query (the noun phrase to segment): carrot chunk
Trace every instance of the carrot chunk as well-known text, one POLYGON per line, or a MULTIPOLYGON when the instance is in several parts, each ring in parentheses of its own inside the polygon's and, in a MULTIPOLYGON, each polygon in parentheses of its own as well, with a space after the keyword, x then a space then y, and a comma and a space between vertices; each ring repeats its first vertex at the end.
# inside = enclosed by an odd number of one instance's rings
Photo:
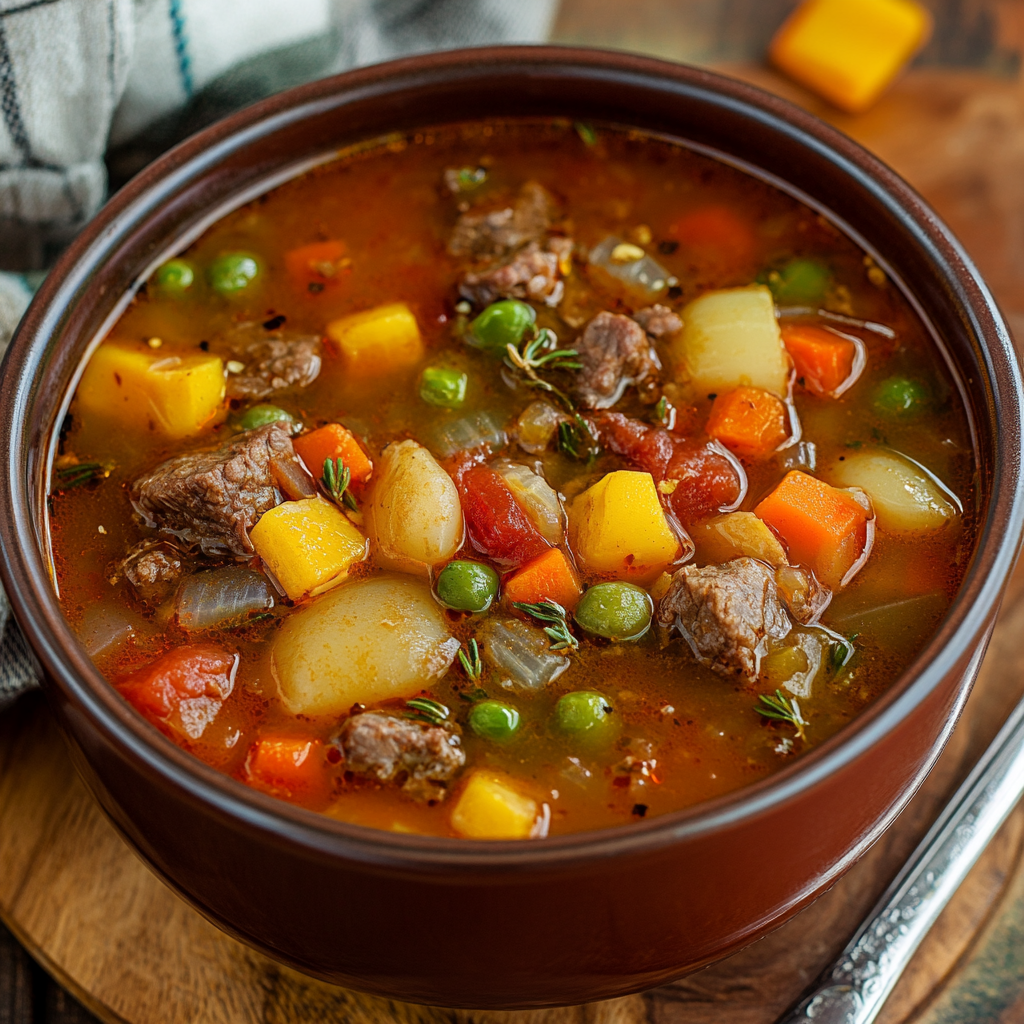
POLYGON ((811 568, 821 581, 834 588, 838 587, 850 569, 862 554, 867 540, 867 524, 870 514, 850 493, 833 487, 801 471, 790 471, 782 481, 754 510, 755 514, 772 528, 786 544, 791 562, 811 568))
POLYGON ((797 383, 816 395, 832 395, 847 381, 853 372, 856 348, 853 342, 818 327, 810 325, 791 325, 781 328, 783 342, 793 361, 796 369, 797 383))
POLYGON ((297 737, 263 736, 258 739, 249 751, 245 764, 246 781, 256 787, 278 795, 288 797, 300 795, 308 798, 326 794, 328 775, 322 740, 297 737))
POLYGON ((574 609, 580 597, 580 585, 566 555, 559 548, 552 548, 524 566, 504 581, 504 593, 510 602, 538 603, 546 599, 554 601, 570 610, 574 609))
POLYGON ((706 428, 707 433, 741 456, 756 458, 764 457, 774 451, 788 436, 785 405, 778 397, 760 388, 742 386, 715 398, 706 428))
POLYGON ((700 263, 724 270, 741 269, 750 262, 756 252, 757 242, 751 225, 734 210, 724 205, 710 205, 688 212, 669 229, 669 234, 695 253, 700 263))
POLYGON ((340 459, 351 473, 351 486, 356 493, 369 478, 372 472, 372 463, 352 433, 339 423, 332 423, 294 439, 292 445, 314 477, 318 480, 322 474, 325 459, 340 459))
POLYGON ((346 257, 346 248, 345 243, 336 239, 304 246, 285 253, 285 263, 287 272, 294 285, 301 290, 313 294, 317 294, 339 283, 342 275, 350 271, 352 262, 346 257))

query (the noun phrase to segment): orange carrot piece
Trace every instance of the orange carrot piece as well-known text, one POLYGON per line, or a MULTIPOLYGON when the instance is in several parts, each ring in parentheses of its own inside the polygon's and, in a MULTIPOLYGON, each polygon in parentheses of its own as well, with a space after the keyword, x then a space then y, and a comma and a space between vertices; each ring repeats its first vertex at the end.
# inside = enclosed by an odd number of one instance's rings
POLYGON ((740 269, 752 260, 757 248, 757 240, 751 224, 730 207, 723 205, 711 205, 696 209, 684 215, 669 230, 669 234, 695 253, 699 261, 722 269, 731 268, 740 269))
POLYGON ((853 342, 816 326, 800 324, 783 327, 781 332, 784 344, 795 365, 798 384, 815 394, 830 395, 837 391, 852 374, 857 349, 853 342))
POLYGON ((290 278, 296 287, 311 294, 321 293, 327 288, 338 284, 342 275, 351 269, 351 260, 346 257, 346 248, 345 243, 336 239, 304 246, 285 253, 285 265, 290 278))
POLYGON ((791 470, 782 481, 753 511, 778 534, 787 546, 790 562, 811 568, 820 580, 836 589, 846 574, 863 552, 867 539, 867 522, 870 514, 850 493, 833 487, 803 472, 791 470))
POLYGON ((372 474, 372 463, 352 433, 339 423, 332 423, 294 439, 293 446, 315 479, 319 480, 323 473, 324 462, 328 459, 339 459, 350 469, 352 488, 358 492, 372 474))
POLYGON ((322 740, 297 737, 263 736, 258 739, 249 751, 245 764, 246 779, 250 784, 278 795, 307 797, 324 795, 327 789, 328 773, 322 740))
POLYGON ((785 404, 777 397, 764 389, 742 386, 715 398, 706 428, 707 433, 741 456, 756 458, 764 457, 777 449, 788 435, 785 404))
POLYGON ((581 590, 575 573, 565 554, 559 548, 552 548, 535 558, 506 579, 503 584, 504 593, 510 602, 538 603, 546 599, 554 601, 570 610, 574 609, 580 598, 581 590))

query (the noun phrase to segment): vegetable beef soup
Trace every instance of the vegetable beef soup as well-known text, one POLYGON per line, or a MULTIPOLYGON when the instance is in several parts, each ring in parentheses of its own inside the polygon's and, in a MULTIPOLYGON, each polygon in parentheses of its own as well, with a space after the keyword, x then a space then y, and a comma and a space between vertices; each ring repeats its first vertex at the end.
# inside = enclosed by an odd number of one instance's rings
POLYGON ((483 839, 524 839, 633 822, 715 798, 773 773, 835 733, 885 690, 923 647, 955 595, 973 548, 977 491, 969 416, 941 353, 885 271, 823 217, 758 179, 676 144, 631 132, 558 121, 458 125, 357 147, 234 211, 154 272, 83 369, 51 471, 50 525, 56 583, 65 612, 100 671, 140 714, 185 750, 250 787, 342 820, 397 831, 483 839))

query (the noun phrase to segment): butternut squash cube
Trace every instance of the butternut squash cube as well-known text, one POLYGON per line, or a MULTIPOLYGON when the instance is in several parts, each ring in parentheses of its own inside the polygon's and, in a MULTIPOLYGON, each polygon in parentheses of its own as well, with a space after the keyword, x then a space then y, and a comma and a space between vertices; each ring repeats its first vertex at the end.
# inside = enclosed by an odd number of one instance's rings
POLYGON ((635 582, 652 581, 680 555, 680 544, 666 520, 652 476, 648 473, 622 470, 610 473, 577 497, 571 506, 569 518, 570 545, 583 565, 588 571, 635 582))
POLYGON ((295 501, 287 501, 266 512, 252 529, 250 536, 255 549, 292 600, 321 593, 343 580, 351 566, 366 557, 367 541, 360 532, 336 506, 318 496, 295 501))
POLYGON ((923 5, 912 0, 805 0, 785 22, 772 41, 769 55, 776 66, 841 109, 851 113, 863 111, 876 100, 911 57, 925 42, 931 30, 931 15, 923 5))
POLYGON ((131 432, 152 431, 171 439, 181 439, 198 433, 224 411, 225 377, 222 359, 204 353, 176 355, 148 348, 107 341, 97 348, 87 365, 77 392, 77 400, 82 414, 117 424, 118 428, 131 432))
POLYGON ((424 346, 418 325, 414 315, 405 303, 393 303, 331 321, 326 328, 326 333, 340 351, 350 372, 359 375, 381 375, 411 367, 423 358, 424 346))
POLYGON ((470 777, 451 813, 451 826, 462 836, 473 839, 494 840, 526 839, 530 837, 537 819, 539 809, 536 801, 519 793, 499 776, 483 771, 476 771, 470 777))
POLYGON ((673 357, 680 379, 688 379, 698 394, 722 394, 742 386, 760 388, 784 399, 787 393, 790 366, 777 321, 771 292, 763 284, 744 287, 711 291, 690 302, 681 313, 685 326, 673 341, 673 357))

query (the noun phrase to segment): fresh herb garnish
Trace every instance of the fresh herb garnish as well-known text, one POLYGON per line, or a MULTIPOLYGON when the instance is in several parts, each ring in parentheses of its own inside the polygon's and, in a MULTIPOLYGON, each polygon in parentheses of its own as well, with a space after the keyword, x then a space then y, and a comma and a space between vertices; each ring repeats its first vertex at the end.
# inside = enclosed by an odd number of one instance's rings
POLYGON ((427 722, 432 725, 441 725, 450 715, 450 709, 442 704, 429 698, 417 697, 406 701, 406 705, 409 710, 405 713, 405 717, 427 722))
POLYGON ((544 631, 552 641, 550 649, 554 651, 568 649, 577 650, 579 645, 578 641, 569 630, 567 622, 567 613, 561 605, 549 599, 533 604, 522 602, 514 602, 513 606, 526 614, 543 622, 548 622, 554 625, 544 627, 544 631))
POLYGON ((57 483, 58 489, 67 489, 77 486, 86 484, 109 477, 114 467, 114 463, 94 462, 84 462, 57 468, 55 472, 58 479, 57 483))
POLYGON ((578 135, 588 148, 597 144, 597 134, 593 127, 584 122, 575 122, 574 127, 578 135))
POLYGON ((458 654, 459 660, 468 678, 477 683, 482 675, 483 667, 478 644, 474 638, 468 642, 468 653, 460 647, 458 654))
POLYGON ((854 656, 856 650, 853 641, 860 635, 855 633, 848 639, 838 634, 834 634, 833 642, 829 645, 828 661, 829 669, 832 674, 836 674, 846 666, 854 656))
POLYGON ((466 191, 472 190, 482 184, 487 179, 487 170, 481 167, 473 168, 464 167, 458 170, 457 175, 457 180, 461 190, 466 191))
POLYGON ((328 459, 324 461, 322 478, 321 482, 328 494, 339 508, 347 508, 353 511, 358 511, 357 503, 348 489, 351 482, 351 474, 349 468, 345 466, 341 459, 328 459))
POLYGON ((460 699, 468 703, 476 703, 489 697, 488 692, 482 688, 478 687, 467 693, 459 693, 460 699))
POLYGON ((762 717, 785 722, 793 726, 796 731, 796 738, 806 740, 805 729, 807 723, 802 715, 796 698, 791 698, 782 694, 781 690, 777 689, 774 695, 760 695, 758 704, 755 709, 762 717))

